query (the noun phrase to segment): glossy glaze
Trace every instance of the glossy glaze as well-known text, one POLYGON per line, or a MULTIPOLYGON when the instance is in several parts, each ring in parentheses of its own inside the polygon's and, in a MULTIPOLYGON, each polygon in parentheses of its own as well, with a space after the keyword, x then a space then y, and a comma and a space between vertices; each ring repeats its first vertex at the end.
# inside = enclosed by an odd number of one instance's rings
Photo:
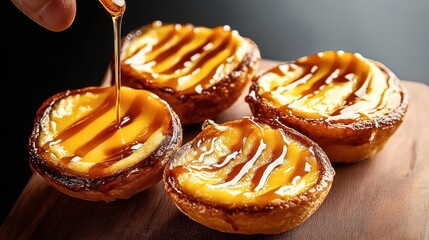
POLYGON ((114 87, 94 88, 90 91, 86 91, 67 96, 55 102, 49 114, 45 114, 42 120, 41 131, 38 144, 41 148, 42 153, 50 155, 49 159, 58 167, 89 175, 93 177, 105 175, 125 167, 134 164, 142 159, 159 145, 164 136, 170 134, 171 128, 171 116, 167 105, 155 95, 147 91, 123 87, 121 91, 122 96, 121 106, 122 112, 120 126, 116 127, 115 114, 115 100, 114 87))
POLYGON ((158 21, 136 33, 136 37, 126 43, 124 47, 122 67, 125 71, 132 72, 132 75, 142 78, 158 86, 186 93, 192 92, 201 93, 202 90, 214 85, 230 73, 243 59, 249 47, 248 43, 241 37, 237 31, 231 30, 229 26, 220 26, 212 28, 202 27, 196 27, 190 24, 163 24, 158 21))
MULTIPOLYGON (((261 75, 257 81, 259 88, 257 93, 263 101, 284 112, 289 111, 298 116, 324 120, 332 123, 341 122, 345 123, 385 116, 399 107, 404 97, 398 78, 380 64, 365 58, 359 54, 340 51, 327 51, 298 59, 294 62, 283 63, 261 75)), ((255 92, 248 95, 255 96, 255 92)))
POLYGON ((320 168, 312 148, 305 145, 297 138, 293 138, 281 128, 273 128, 267 124, 254 121, 254 119, 246 117, 240 120, 226 123, 219 125, 215 124, 206 126, 201 133, 192 141, 192 146, 170 165, 170 171, 180 187, 181 191, 200 199, 204 199, 210 202, 220 202, 225 204, 234 203, 250 203, 265 204, 277 199, 291 199, 300 193, 309 189, 318 181, 320 168))
POLYGON ((111 15, 113 23, 114 47, 114 75, 116 91, 115 93, 116 103, 116 126, 119 127, 121 126, 120 120, 121 110, 120 106, 120 102, 121 74, 120 54, 121 44, 121 38, 122 18, 126 8, 125 0, 99 0, 105 8, 111 15))

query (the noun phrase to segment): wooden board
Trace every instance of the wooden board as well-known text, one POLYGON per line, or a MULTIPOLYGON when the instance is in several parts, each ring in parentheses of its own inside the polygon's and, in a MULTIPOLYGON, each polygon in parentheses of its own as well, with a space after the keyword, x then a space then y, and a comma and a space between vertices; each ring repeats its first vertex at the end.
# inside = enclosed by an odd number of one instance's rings
MULTIPOLYGON (((296 228, 284 233, 275 235, 248 235, 226 234, 210 229, 195 222, 180 212, 164 193, 162 182, 126 200, 119 200, 110 203, 102 202, 90 202, 72 198, 57 191, 48 185, 39 176, 32 176, 0 230, 0 239, 159 239, 429 239, 429 87, 422 83, 403 81, 410 94, 409 109, 403 123, 381 152, 373 158, 360 163, 347 165, 334 165, 336 173, 331 191, 322 206, 305 222, 296 228)), ((250 111, 243 99, 244 93, 242 98, 214 121, 219 123, 249 115, 250 111)), ((200 131, 201 125, 184 127, 185 142, 189 140, 200 131)), ((261 70, 276 63, 272 61, 262 61, 261 70)))

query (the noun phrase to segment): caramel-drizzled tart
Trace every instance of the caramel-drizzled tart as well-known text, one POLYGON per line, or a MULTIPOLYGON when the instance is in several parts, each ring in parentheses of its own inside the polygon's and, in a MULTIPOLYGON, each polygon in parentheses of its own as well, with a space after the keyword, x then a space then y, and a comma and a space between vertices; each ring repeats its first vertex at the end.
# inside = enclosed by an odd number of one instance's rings
POLYGON ((60 191, 71 196, 92 201, 112 201, 119 198, 126 199, 158 182, 162 179, 162 172, 168 158, 181 144, 182 136, 180 121, 168 104, 151 92, 124 87, 121 90, 121 108, 120 125, 117 126, 116 118, 115 91, 114 87, 89 87, 57 93, 45 101, 37 112, 34 124, 34 128, 29 141, 30 165, 34 173, 38 174, 60 191))
POLYGON ((168 163, 164 171, 164 181, 167 194, 181 211, 197 222, 208 227, 224 232, 247 234, 270 234, 283 232, 295 227, 303 222, 322 204, 330 189, 335 173, 326 155, 318 145, 304 135, 273 120, 264 121, 251 117, 243 117, 242 119, 219 124, 211 123, 205 124, 201 133, 195 138, 180 148, 172 161, 168 163))
POLYGON ((380 151, 388 140, 400 125, 406 112, 408 103, 408 95, 397 76, 382 63, 368 59, 357 53, 338 51, 327 51, 300 58, 293 62, 282 63, 260 74, 252 82, 249 93, 246 99, 254 115, 263 118, 274 118, 306 135, 318 143, 328 155, 331 162, 355 162, 370 158, 380 151))
POLYGON ((242 93, 245 85, 254 77, 259 66, 260 54, 258 47, 251 39, 240 36, 237 30, 233 30, 228 26, 219 26, 211 28, 189 24, 163 24, 159 20, 131 32, 123 38, 121 55, 122 81, 123 85, 128 86, 147 89, 155 93, 168 102, 179 116, 183 125, 202 122, 207 119, 214 118, 233 103, 242 93))

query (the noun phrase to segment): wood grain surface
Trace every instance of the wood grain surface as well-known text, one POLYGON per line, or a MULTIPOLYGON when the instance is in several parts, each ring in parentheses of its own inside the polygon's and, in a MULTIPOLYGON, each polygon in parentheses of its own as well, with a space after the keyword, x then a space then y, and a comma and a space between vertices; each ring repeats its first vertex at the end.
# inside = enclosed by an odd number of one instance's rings
MULTIPOLYGON (((243 235, 222 233, 199 224, 190 219, 177 209, 165 194, 162 182, 126 200, 119 200, 110 203, 102 202, 90 202, 70 197, 57 191, 45 183, 43 179, 36 175, 32 176, 0 230, 0 239, 164 239, 402 239, 429 239, 429 87, 425 84, 409 81, 402 81, 410 95, 409 109, 402 125, 382 150, 375 157, 359 163, 345 165, 338 164, 334 165, 336 173, 331 191, 323 204, 307 221, 292 230, 276 235, 243 235)), ((214 120, 218 123, 240 118, 251 113, 244 100, 244 93, 240 100, 214 120)), ((184 127, 184 143, 194 137, 201 130, 201 124, 184 127)), ((261 71, 277 62, 264 60, 261 65, 261 71)))

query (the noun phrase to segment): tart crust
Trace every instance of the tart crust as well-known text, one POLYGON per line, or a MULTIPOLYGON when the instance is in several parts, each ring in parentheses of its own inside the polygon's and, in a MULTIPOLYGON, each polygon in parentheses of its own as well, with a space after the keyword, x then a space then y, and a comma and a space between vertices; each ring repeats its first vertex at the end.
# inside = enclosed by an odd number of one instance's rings
MULTIPOLYGON (((323 202, 330 190, 335 173, 326 155, 318 145, 300 133, 274 120, 264 120, 244 117, 243 119, 206 127, 195 139, 181 147, 172 161, 167 164, 164 173, 164 184, 167 195, 182 212, 195 221, 207 227, 223 232, 245 234, 277 234, 290 230, 306 221, 319 207, 323 202), (234 128, 241 129, 244 121, 248 127, 250 122, 256 126, 282 133, 289 145, 282 141, 274 141, 289 152, 286 158, 278 157, 284 162, 272 169, 269 177, 265 176, 266 180, 264 187, 249 188, 244 182, 249 182, 249 177, 253 179, 261 177, 257 171, 273 163, 271 159, 268 165, 261 165, 266 153, 261 152, 261 154, 251 168, 247 169, 247 174, 237 183, 240 187, 223 186, 219 188, 196 187, 190 189, 188 179, 194 184, 208 179, 199 177, 204 168, 216 166, 209 155, 202 159, 183 159, 204 148, 196 148, 199 141, 216 141, 222 138, 214 129, 234 128), (291 171, 298 171, 299 167, 293 165, 294 158, 308 149, 311 155, 306 158, 314 170, 307 170, 313 179, 303 174, 301 182, 277 184, 283 182, 291 171), (297 156, 292 148, 293 142, 298 143, 300 150, 297 156), (194 169, 189 175, 183 174, 184 169, 194 169), (290 189, 288 193, 281 189, 290 189), (207 133, 215 131, 213 135, 207 133), (290 169, 287 164, 292 164, 290 169), (193 164, 197 164, 196 168, 193 164)), ((231 174, 240 164, 239 156, 226 165, 226 172, 231 174)), ((226 175, 220 170, 206 184, 213 185, 216 181, 226 175)), ((221 156, 223 147, 215 143, 214 155, 221 156)), ((273 143, 267 137, 267 145, 272 151, 273 143)), ((233 153, 233 146, 229 146, 228 154, 233 153)), ((241 153, 246 152, 247 143, 245 143, 241 153)), ((247 163, 253 160, 246 158, 247 163)), ((229 141, 227 136, 224 141, 229 141)), ((206 149, 205 153, 211 151, 206 149)))
MULTIPOLYGON (((97 110, 103 108, 102 104, 94 105, 101 96, 114 101, 113 94, 113 87, 88 87, 80 89, 71 90, 58 93, 46 100, 38 110, 35 118, 33 131, 29 139, 29 159, 31 170, 45 179, 48 183, 61 192, 76 198, 92 201, 113 201, 117 199, 126 199, 160 181, 164 167, 170 156, 182 143, 182 132, 179 118, 166 103, 155 95, 147 91, 122 88, 123 100, 126 94, 141 99, 147 99, 145 103, 133 103, 140 108, 149 108, 155 116, 157 112, 165 120, 156 131, 149 126, 138 126, 134 129, 150 132, 147 136, 142 132, 127 143, 130 138, 124 137, 119 145, 117 149, 122 150, 121 145, 125 149, 122 157, 105 155, 99 159, 96 153, 87 158, 91 151, 82 155, 82 159, 74 158, 67 160, 71 156, 79 156, 77 152, 94 143, 94 139, 102 139, 108 132, 110 118, 103 115, 93 116, 97 110), (103 125, 101 129, 88 129, 89 133, 93 131, 103 132, 93 137, 83 133, 84 129, 79 127, 79 124, 84 125, 86 115, 88 122, 100 120, 96 125, 103 125), (67 140, 77 136, 79 140, 69 141, 68 146, 78 145, 76 152, 69 152, 74 148, 65 146, 67 140), (150 109, 149 103, 154 103, 155 108, 150 109), (132 151, 124 146, 136 147, 132 151), (91 109, 87 114, 85 109, 91 109), (59 127, 64 123, 66 127, 59 127)), ((125 122, 121 128, 124 134, 128 126, 140 125, 145 123, 154 124, 151 120, 146 121, 146 116, 141 116, 141 110, 137 109, 136 114, 140 122, 135 121, 131 116, 129 120, 125 114, 122 119, 128 121, 129 125, 125 122)), ((122 103, 127 104, 128 100, 121 101, 121 107, 125 107, 122 103)), ((104 141, 100 140, 97 144, 102 145, 104 141)), ((110 104, 110 108, 114 108, 116 104, 110 104)), ((110 151, 109 147, 105 147, 105 151, 110 151)), ((110 139, 105 139, 105 143, 110 139)))
MULTIPOLYGON (((256 43, 250 39, 239 35, 237 31, 230 30, 228 26, 220 26, 212 28, 195 26, 190 24, 163 24, 158 21, 132 31, 123 38, 122 45, 122 53, 123 57, 121 63, 123 85, 135 88, 147 89, 167 101, 180 118, 182 125, 201 123, 208 119, 214 118, 233 104, 243 92, 246 86, 256 74, 261 57, 259 49, 256 43), (191 40, 183 41, 179 39, 169 50, 161 51, 158 56, 162 56, 162 61, 170 60, 180 57, 183 64, 177 64, 162 72, 156 70, 156 61, 142 63, 147 54, 152 54, 151 50, 141 55, 135 48, 147 46, 139 42, 148 34, 154 38, 160 38, 159 43, 167 38, 166 28, 174 29, 176 35, 190 29, 193 34, 191 40), (189 77, 194 78, 193 74, 199 72, 207 72, 203 80, 210 83, 204 85, 197 82, 188 88, 183 88, 178 84, 167 83, 178 77, 184 79, 189 77), (208 47, 215 45, 216 41, 228 34, 233 39, 228 46, 208 47), (183 53, 183 56, 177 56, 179 50, 187 47, 191 49, 183 53), (206 37, 205 48, 197 46, 206 37), (209 61, 219 59, 223 60, 216 64, 208 63, 209 61), (232 51, 230 55, 226 56, 221 55, 228 50, 232 51), (213 55, 210 59, 196 56, 213 55), (195 68, 193 73, 181 74, 195 68), (234 40, 240 47, 234 48, 234 40), (162 74, 167 80, 159 80, 162 74), (191 51, 194 56, 188 56, 191 51), (209 77, 211 81, 206 81, 209 77)), ((156 43, 151 47, 156 48, 156 43)), ((189 36, 185 34, 184 39, 189 36)))
MULTIPOLYGON (((383 97, 376 109, 369 114, 357 111, 350 111, 350 115, 355 113, 357 117, 347 117, 341 118, 337 121, 333 120, 332 116, 324 116, 320 114, 315 114, 316 116, 302 114, 283 106, 273 103, 273 98, 267 98, 267 89, 263 90, 261 86, 261 79, 268 76, 274 72, 278 72, 280 68, 283 68, 295 65, 298 62, 285 62, 263 72, 253 79, 248 95, 245 99, 249 106, 254 116, 261 118, 269 118, 277 119, 284 124, 297 130, 318 143, 327 154, 331 162, 351 163, 365 160, 372 157, 382 149, 401 124, 406 113, 408 105, 408 94, 406 89, 402 85, 400 81, 392 71, 380 62, 365 58, 358 54, 354 53, 349 53, 328 51, 306 57, 297 60, 308 61, 314 61, 314 66, 318 65, 317 61, 323 61, 321 55, 335 55, 354 54, 354 58, 357 58, 369 65, 371 70, 375 70, 380 73, 376 76, 384 76, 383 84, 387 82, 387 86, 380 98, 383 97), (382 107, 382 101, 390 103, 382 107)), ((338 78, 344 78, 349 74, 359 74, 355 72, 342 72, 338 78)), ((278 75, 271 75, 272 80, 281 79, 278 75)), ((306 107, 304 104, 300 105, 296 103, 297 109, 306 107)), ((283 77, 293 73, 285 71, 283 77)), ((310 94, 317 94, 318 88, 310 94)), ((372 81, 376 81, 369 77, 365 80, 372 81)), ((335 113, 339 115, 341 111, 337 110, 335 113)), ((296 79, 288 84, 293 85, 296 79)), ((358 98, 351 94, 348 97, 358 98)), ((379 86, 375 85, 371 88, 378 88, 379 86)), ((325 84, 333 86, 335 83, 325 84)), ((360 96, 363 100, 366 96, 360 96)), ((348 106, 340 106, 344 109, 348 106)), ((345 99, 343 104, 347 105, 345 99)), ((358 88, 353 90, 357 92, 358 88)))

